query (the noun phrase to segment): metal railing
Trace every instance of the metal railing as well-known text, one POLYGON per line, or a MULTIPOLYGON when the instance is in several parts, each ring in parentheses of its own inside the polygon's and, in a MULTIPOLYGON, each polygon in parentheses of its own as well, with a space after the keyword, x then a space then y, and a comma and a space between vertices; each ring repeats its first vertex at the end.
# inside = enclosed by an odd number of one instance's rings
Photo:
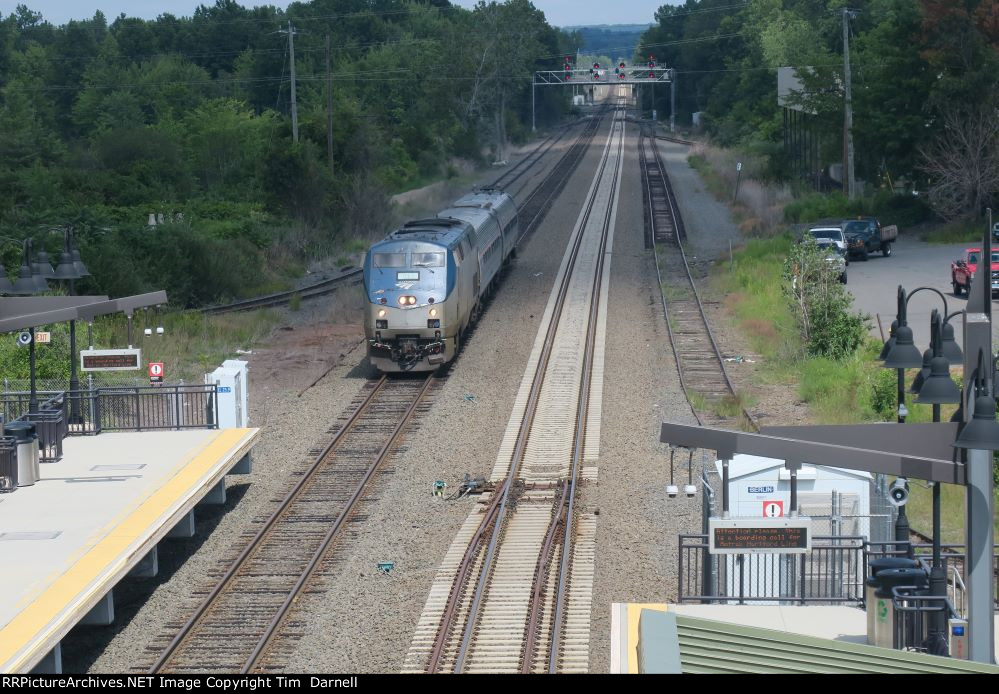
POLYGON ((18 481, 16 451, 16 445, 13 437, 2 436, 0 439, 0 493, 12 492, 16 489, 18 481))
POLYGON ((895 613, 894 618, 893 645, 895 649, 930 653, 936 655, 949 655, 949 649, 945 626, 942 631, 933 629, 934 618, 943 613, 941 624, 946 625, 948 619, 957 615, 953 605, 946 596, 938 596, 924 595, 925 591, 913 586, 899 586, 892 589, 892 600, 895 613))
MULTIPOLYGON (((929 564, 932 556, 932 543, 911 543, 891 541, 892 542, 866 542, 865 564, 868 559, 896 556, 911 556, 929 564)), ((964 544, 944 543, 941 547, 941 558, 945 572, 957 576, 957 580, 951 580, 951 598, 954 604, 963 608, 965 600, 963 576, 965 564, 965 548, 964 544)), ((995 545, 993 556, 993 584, 994 610, 999 611, 999 545, 995 545)))
POLYGON ((860 536, 816 536, 812 538, 812 551, 806 554, 708 554, 708 535, 679 535, 678 598, 679 603, 796 604, 862 604, 864 574, 864 538, 860 536))
MULTIPOLYGON (((159 386, 108 387, 89 390, 35 393, 39 403, 36 412, 30 412, 30 394, 23 392, 6 392, 0 399, 0 409, 5 421, 27 421, 35 425, 39 443, 39 459, 48 463, 60 460, 63 454, 63 439, 70 435, 94 435, 106 431, 124 431, 206 429, 218 428, 218 393, 216 384, 180 384, 159 386)), ((4 476, 4 450, 0 445, 0 477, 4 476)), ((14 459, 14 478, 16 487, 16 453, 14 459)))

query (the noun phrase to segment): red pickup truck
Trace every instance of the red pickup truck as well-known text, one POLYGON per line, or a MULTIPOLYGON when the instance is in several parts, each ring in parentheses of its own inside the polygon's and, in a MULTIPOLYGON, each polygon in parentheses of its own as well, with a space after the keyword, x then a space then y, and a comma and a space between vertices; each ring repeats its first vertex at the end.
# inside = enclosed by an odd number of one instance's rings
MULTIPOLYGON (((952 287, 955 296, 961 296, 962 292, 968 293, 972 279, 975 275, 982 255, 980 248, 968 248, 965 252, 965 257, 951 263, 952 287)), ((991 255, 991 288, 993 296, 999 292, 999 251, 993 251, 991 255)))

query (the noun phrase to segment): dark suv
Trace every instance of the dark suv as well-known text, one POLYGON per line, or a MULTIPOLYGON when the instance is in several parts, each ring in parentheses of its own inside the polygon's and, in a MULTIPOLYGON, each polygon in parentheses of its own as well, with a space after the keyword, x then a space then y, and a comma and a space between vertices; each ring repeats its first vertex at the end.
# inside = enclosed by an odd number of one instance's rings
POLYGON ((848 247, 848 254, 857 256, 866 261, 870 254, 880 250, 885 257, 891 256, 892 250, 891 239, 887 239, 880 224, 876 218, 872 217, 858 217, 860 218, 842 221, 841 227, 846 238, 848 247))

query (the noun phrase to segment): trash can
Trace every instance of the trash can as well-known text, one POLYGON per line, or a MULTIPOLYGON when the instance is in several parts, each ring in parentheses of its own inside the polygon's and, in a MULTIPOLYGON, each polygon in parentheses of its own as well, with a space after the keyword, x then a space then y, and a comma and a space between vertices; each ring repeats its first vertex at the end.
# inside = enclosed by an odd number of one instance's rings
POLYGON ((890 568, 879 571, 873 579, 879 584, 874 593, 874 645, 886 648, 894 648, 895 624, 896 617, 893 600, 893 589, 902 586, 913 586, 920 590, 928 590, 928 574, 921 568, 890 568))
POLYGON ((919 564, 917 560, 904 557, 884 557, 868 560, 868 578, 865 582, 865 605, 867 621, 867 638, 869 644, 875 645, 875 620, 879 609, 884 609, 884 605, 879 604, 879 600, 884 601, 875 595, 882 583, 877 579, 878 573, 885 570, 906 568, 911 569, 919 568, 919 564))
POLYGON ((35 484, 40 477, 39 456, 39 447, 35 424, 30 422, 14 421, 6 424, 4 428, 6 435, 13 437, 17 448, 17 474, 18 486, 29 486, 35 484))

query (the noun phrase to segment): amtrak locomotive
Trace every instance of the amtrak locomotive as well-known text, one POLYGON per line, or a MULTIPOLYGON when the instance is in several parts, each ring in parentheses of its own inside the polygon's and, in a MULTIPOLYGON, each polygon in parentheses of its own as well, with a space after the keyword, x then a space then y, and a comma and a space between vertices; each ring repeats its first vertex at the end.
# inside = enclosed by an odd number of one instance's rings
POLYGON ((465 329, 478 315, 484 298, 495 286, 503 266, 513 254, 519 231, 516 206, 509 194, 493 189, 480 189, 461 198, 433 218, 410 221, 370 248, 364 263, 364 290, 368 300, 365 328, 370 362, 379 370, 387 372, 432 370, 454 358, 465 329))

